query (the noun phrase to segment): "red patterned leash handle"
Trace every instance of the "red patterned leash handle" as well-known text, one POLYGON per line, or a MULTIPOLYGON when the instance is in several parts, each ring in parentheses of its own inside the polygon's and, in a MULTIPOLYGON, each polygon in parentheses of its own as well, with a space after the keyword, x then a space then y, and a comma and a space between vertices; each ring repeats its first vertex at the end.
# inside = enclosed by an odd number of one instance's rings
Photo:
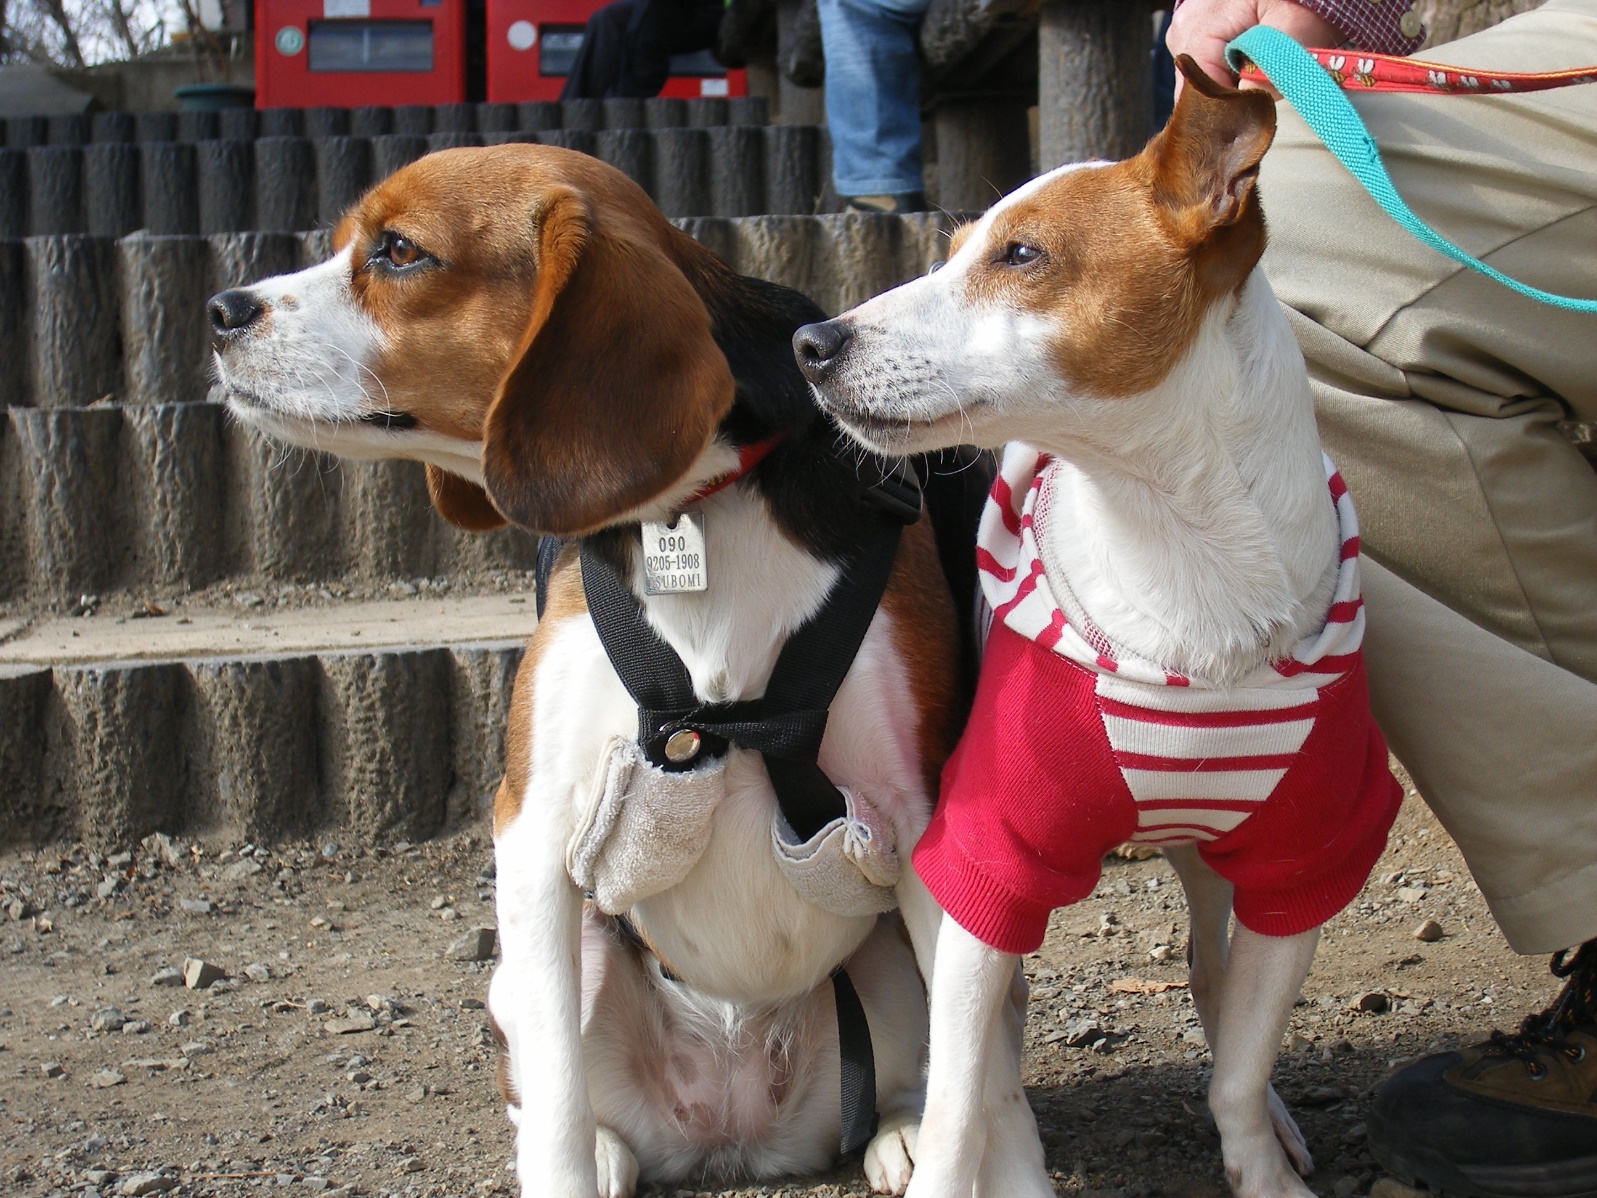
MULTIPOLYGON (((1585 83, 1597 83, 1597 66, 1545 73, 1519 73, 1487 72, 1390 55, 1334 49, 1307 48, 1307 52, 1341 88, 1352 91, 1398 92, 1436 94, 1489 94, 1538 91, 1585 83)), ((1251 61, 1243 66, 1240 78, 1267 85, 1268 79, 1251 61)))

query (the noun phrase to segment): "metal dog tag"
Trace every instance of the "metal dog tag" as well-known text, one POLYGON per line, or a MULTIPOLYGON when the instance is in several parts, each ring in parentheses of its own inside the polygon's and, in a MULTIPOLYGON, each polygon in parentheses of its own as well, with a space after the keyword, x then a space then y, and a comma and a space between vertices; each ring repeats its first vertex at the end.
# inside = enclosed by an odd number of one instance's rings
POLYGON ((646 595, 660 595, 706 591, 708 586, 704 517, 698 513, 681 513, 673 523, 645 522, 641 523, 646 595))

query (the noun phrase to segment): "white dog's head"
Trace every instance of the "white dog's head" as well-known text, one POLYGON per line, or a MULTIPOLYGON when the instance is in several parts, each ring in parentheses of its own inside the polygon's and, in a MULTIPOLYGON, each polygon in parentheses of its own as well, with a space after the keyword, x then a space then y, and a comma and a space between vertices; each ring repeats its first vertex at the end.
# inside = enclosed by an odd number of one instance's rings
POLYGON ((1166 129, 1132 160, 1066 166, 1032 181, 956 232, 946 265, 823 324, 807 326, 795 336, 795 351, 820 403, 865 445, 889 453, 917 452, 964 442, 991 447, 1058 429, 1067 416, 1091 439, 1096 410, 1112 421, 1114 402, 1155 390, 1187 353, 1212 310, 1236 295, 1260 258, 1266 237, 1255 186, 1259 163, 1274 134, 1274 106, 1265 94, 1220 88, 1184 59, 1188 84, 1166 129))

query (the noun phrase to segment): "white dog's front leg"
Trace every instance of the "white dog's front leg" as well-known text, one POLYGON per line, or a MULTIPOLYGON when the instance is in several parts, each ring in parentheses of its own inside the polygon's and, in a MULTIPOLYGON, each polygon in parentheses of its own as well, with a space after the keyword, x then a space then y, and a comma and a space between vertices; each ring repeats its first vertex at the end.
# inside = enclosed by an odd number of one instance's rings
POLYGON ((1014 962, 1007 1001, 1002 1004, 990 1033, 985 1100, 989 1131, 976 1186, 975 1198, 1055 1198, 1035 1118, 1025 1093, 1021 1069, 1024 1040, 1024 1026, 1029 990, 1018 958, 1007 958, 1014 962))
POLYGON ((1270 1107, 1269 1079, 1294 1003, 1309 970, 1319 935, 1318 929, 1285 938, 1263 936, 1239 925, 1235 930, 1219 996, 1217 1040, 1213 1045, 1214 1070, 1209 1103, 1221 1136, 1226 1175, 1237 1198, 1308 1198, 1312 1193, 1300 1179, 1277 1136, 1270 1107))
POLYGON ((512 1078, 520 1108, 516 1139, 517 1175, 525 1198, 596 1198, 596 1131, 582 1059, 580 1029, 580 935, 581 897, 566 874, 563 858, 565 838, 539 819, 547 812, 525 809, 496 837, 499 931, 502 958, 490 991, 490 1006, 506 1038, 512 1078))
POLYGON ((927 1101, 917 1142, 915 1169, 906 1198, 971 1198, 989 1140, 985 1106, 992 1052, 1000 1049, 994 1038, 1001 1008, 1009 996, 1017 958, 988 947, 945 915, 936 941, 936 968, 930 991, 930 1044, 927 1101))
POLYGON ((1228 956, 1232 895, 1232 886, 1206 865, 1193 845, 1165 846, 1163 853, 1181 880, 1189 909, 1189 992, 1208 1041, 1212 1045, 1218 1037, 1219 994, 1223 984, 1228 956))
POLYGON ((939 936, 945 918, 942 910, 912 867, 907 867, 904 871, 895 891, 900 911, 928 997, 932 991, 939 936))
MULTIPOLYGON (((1190 911, 1190 992, 1209 1044, 1218 1043, 1221 994, 1224 986, 1230 948, 1231 886, 1205 863, 1194 845, 1166 847, 1165 855, 1182 880, 1190 911)), ((1305 1175, 1313 1171, 1314 1163, 1303 1134, 1272 1086, 1266 1085, 1266 1100, 1275 1134, 1297 1173, 1305 1175)))

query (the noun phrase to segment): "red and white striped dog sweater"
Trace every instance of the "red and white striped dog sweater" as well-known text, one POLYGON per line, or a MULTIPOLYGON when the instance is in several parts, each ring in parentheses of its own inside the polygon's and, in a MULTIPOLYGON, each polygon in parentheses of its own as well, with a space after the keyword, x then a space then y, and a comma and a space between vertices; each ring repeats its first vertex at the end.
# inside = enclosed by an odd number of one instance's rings
POLYGON ((1045 575, 1032 523, 1046 511, 1052 472, 1048 458, 1025 446, 1010 445, 983 515, 977 549, 984 593, 993 615, 971 719, 943 774, 940 803, 914 854, 914 865, 940 904, 968 931, 1002 952, 1025 953, 1040 945, 1051 909, 1079 902, 1096 886, 1104 853, 1126 840, 1157 844, 1196 843, 1205 861, 1233 885, 1236 918, 1256 933, 1286 937, 1320 925, 1357 895, 1383 848, 1402 794, 1388 768, 1385 744, 1370 715, 1361 650, 1364 622, 1358 575, 1358 534, 1351 498, 1328 458, 1325 466, 1340 525, 1341 558, 1333 600, 1323 629, 1233 686, 1212 690, 1152 662, 1116 650, 1069 595, 1056 595, 1045 575))

